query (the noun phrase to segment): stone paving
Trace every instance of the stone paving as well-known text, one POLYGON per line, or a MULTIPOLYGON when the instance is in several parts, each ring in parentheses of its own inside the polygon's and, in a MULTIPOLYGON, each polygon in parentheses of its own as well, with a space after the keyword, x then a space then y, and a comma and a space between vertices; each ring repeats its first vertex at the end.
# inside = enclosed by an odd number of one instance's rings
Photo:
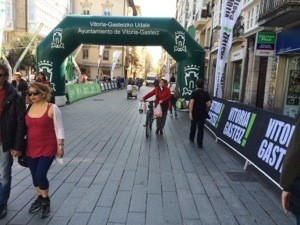
MULTIPOLYGON (((66 152, 63 165, 55 163, 49 171, 51 203, 51 215, 45 219, 40 219, 38 214, 29 214, 28 209, 35 196, 29 171, 14 163, 12 191, 8 207, 8 215, 0 224, 42 224, 61 225, 68 224, 147 225, 246 224, 276 224, 280 225, 295 224, 292 215, 286 215, 282 212, 280 204, 280 189, 250 166, 246 173, 243 169, 244 160, 231 150, 221 144, 214 141, 214 137, 206 130, 205 134, 204 149, 199 149, 188 140, 189 127, 187 112, 180 112, 177 119, 168 117, 163 136, 151 134, 151 138, 146 139, 143 124, 146 116, 138 114, 138 100, 126 100, 126 94, 124 90, 114 90, 61 107, 66 133, 66 152), (244 176, 248 179, 239 179, 244 176), (234 171, 239 175, 235 177, 234 171)), ((140 92, 145 93, 149 88, 143 87, 140 92)))

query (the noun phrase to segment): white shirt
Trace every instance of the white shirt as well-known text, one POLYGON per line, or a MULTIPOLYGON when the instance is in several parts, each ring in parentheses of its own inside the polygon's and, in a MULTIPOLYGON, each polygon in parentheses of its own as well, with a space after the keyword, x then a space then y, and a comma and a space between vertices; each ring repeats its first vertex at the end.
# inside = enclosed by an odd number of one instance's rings
POLYGON ((53 104, 52 103, 53 109, 53 115, 54 127, 56 134, 56 138, 59 139, 65 139, 65 134, 62 120, 62 116, 60 111, 57 105, 53 104))

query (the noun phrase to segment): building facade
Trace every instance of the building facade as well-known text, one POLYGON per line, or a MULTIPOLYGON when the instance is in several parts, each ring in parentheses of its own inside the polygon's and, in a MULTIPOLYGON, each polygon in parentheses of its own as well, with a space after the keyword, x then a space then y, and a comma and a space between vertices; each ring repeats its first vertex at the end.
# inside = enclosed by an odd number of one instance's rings
MULTIPOLYGON (((137 69, 132 68, 133 61, 131 59, 134 55, 131 58, 130 54, 133 50, 128 48, 125 46, 112 46, 104 45, 106 46, 92 45, 83 45, 76 59, 82 73, 85 74, 93 80, 98 76, 98 78, 105 78, 116 77, 120 76, 125 77, 129 76, 129 72, 135 74, 137 69), (113 66, 113 61, 117 62, 113 66), (128 56, 125 56, 127 52, 128 56)), ((74 14, 89 15, 114 16, 137 16, 137 10, 133 1, 134 0, 121 0, 79 0, 77 1, 73 1, 73 10, 74 14)))
POLYGON ((29 33, 34 34, 41 24, 43 24, 41 29, 39 32, 39 36, 44 37, 49 34, 56 25, 67 15, 71 12, 72 2, 69 0, 11 0, 5 0, 5 6, 6 18, 4 31, 3 44, 5 49, 9 50, 11 47, 9 43, 15 38, 16 38, 21 34, 25 32, 29 33))
MULTIPOLYGON (((243 9, 233 29, 233 40, 224 71, 222 82, 224 87, 223 98, 271 111, 294 117, 299 113, 300 99, 300 61, 299 56, 300 42, 296 40, 300 33, 300 0, 243 0, 243 9)), ((196 29, 195 40, 206 50, 205 67, 205 79, 207 79, 209 92, 213 95, 217 56, 220 37, 222 0, 212 0, 208 1, 194 0, 177 0, 177 20, 189 31, 191 25, 196 29)))
POLYGON ((294 118, 299 113, 300 105, 300 43, 299 39, 300 31, 300 0, 261 0, 259 5, 261 5, 258 18, 258 25, 269 27, 276 29, 276 63, 273 68, 276 72, 272 78, 274 93, 274 107, 275 111, 294 118))

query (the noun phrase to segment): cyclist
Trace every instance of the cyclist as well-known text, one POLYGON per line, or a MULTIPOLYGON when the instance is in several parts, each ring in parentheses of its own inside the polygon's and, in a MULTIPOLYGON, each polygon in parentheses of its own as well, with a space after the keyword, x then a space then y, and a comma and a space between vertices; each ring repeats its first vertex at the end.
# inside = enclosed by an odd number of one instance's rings
POLYGON ((169 88, 167 86, 167 81, 163 79, 162 78, 159 82, 159 86, 155 88, 143 97, 142 97, 141 101, 144 101, 149 98, 155 95, 156 99, 155 98, 154 104, 155 108, 159 103, 161 105, 162 111, 162 117, 160 117, 156 118, 157 124, 156 134, 163 134, 163 129, 165 125, 166 120, 167 112, 169 108, 169 102, 171 97, 171 93, 169 88))

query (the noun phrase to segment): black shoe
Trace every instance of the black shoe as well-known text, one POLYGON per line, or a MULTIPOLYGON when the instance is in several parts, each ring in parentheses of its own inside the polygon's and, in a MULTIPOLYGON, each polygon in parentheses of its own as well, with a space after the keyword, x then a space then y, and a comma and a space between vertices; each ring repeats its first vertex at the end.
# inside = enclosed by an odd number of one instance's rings
POLYGON ((177 112, 176 114, 175 112, 175 118, 179 117, 178 116, 177 112))
POLYGON ((4 205, 0 205, 0 219, 4 218, 7 214, 7 204, 2 204, 4 205))
POLYGON ((37 196, 39 197, 31 204, 30 210, 29 208, 29 213, 34 213, 40 210, 42 206, 42 201, 41 196, 37 196))
POLYGON ((45 218, 49 216, 50 214, 50 200, 48 196, 47 198, 43 198, 42 201, 41 212, 41 216, 39 217, 44 218, 45 218))
POLYGON ((202 144, 198 144, 198 148, 203 148, 203 145, 202 144))
POLYGON ((189 139, 191 143, 192 142, 193 144, 194 140, 194 139, 190 137, 189 139))
POLYGON ((163 135, 163 131, 164 130, 160 129, 160 135, 163 135))
POLYGON ((158 136, 159 132, 159 129, 156 129, 156 132, 155 132, 158 136))

